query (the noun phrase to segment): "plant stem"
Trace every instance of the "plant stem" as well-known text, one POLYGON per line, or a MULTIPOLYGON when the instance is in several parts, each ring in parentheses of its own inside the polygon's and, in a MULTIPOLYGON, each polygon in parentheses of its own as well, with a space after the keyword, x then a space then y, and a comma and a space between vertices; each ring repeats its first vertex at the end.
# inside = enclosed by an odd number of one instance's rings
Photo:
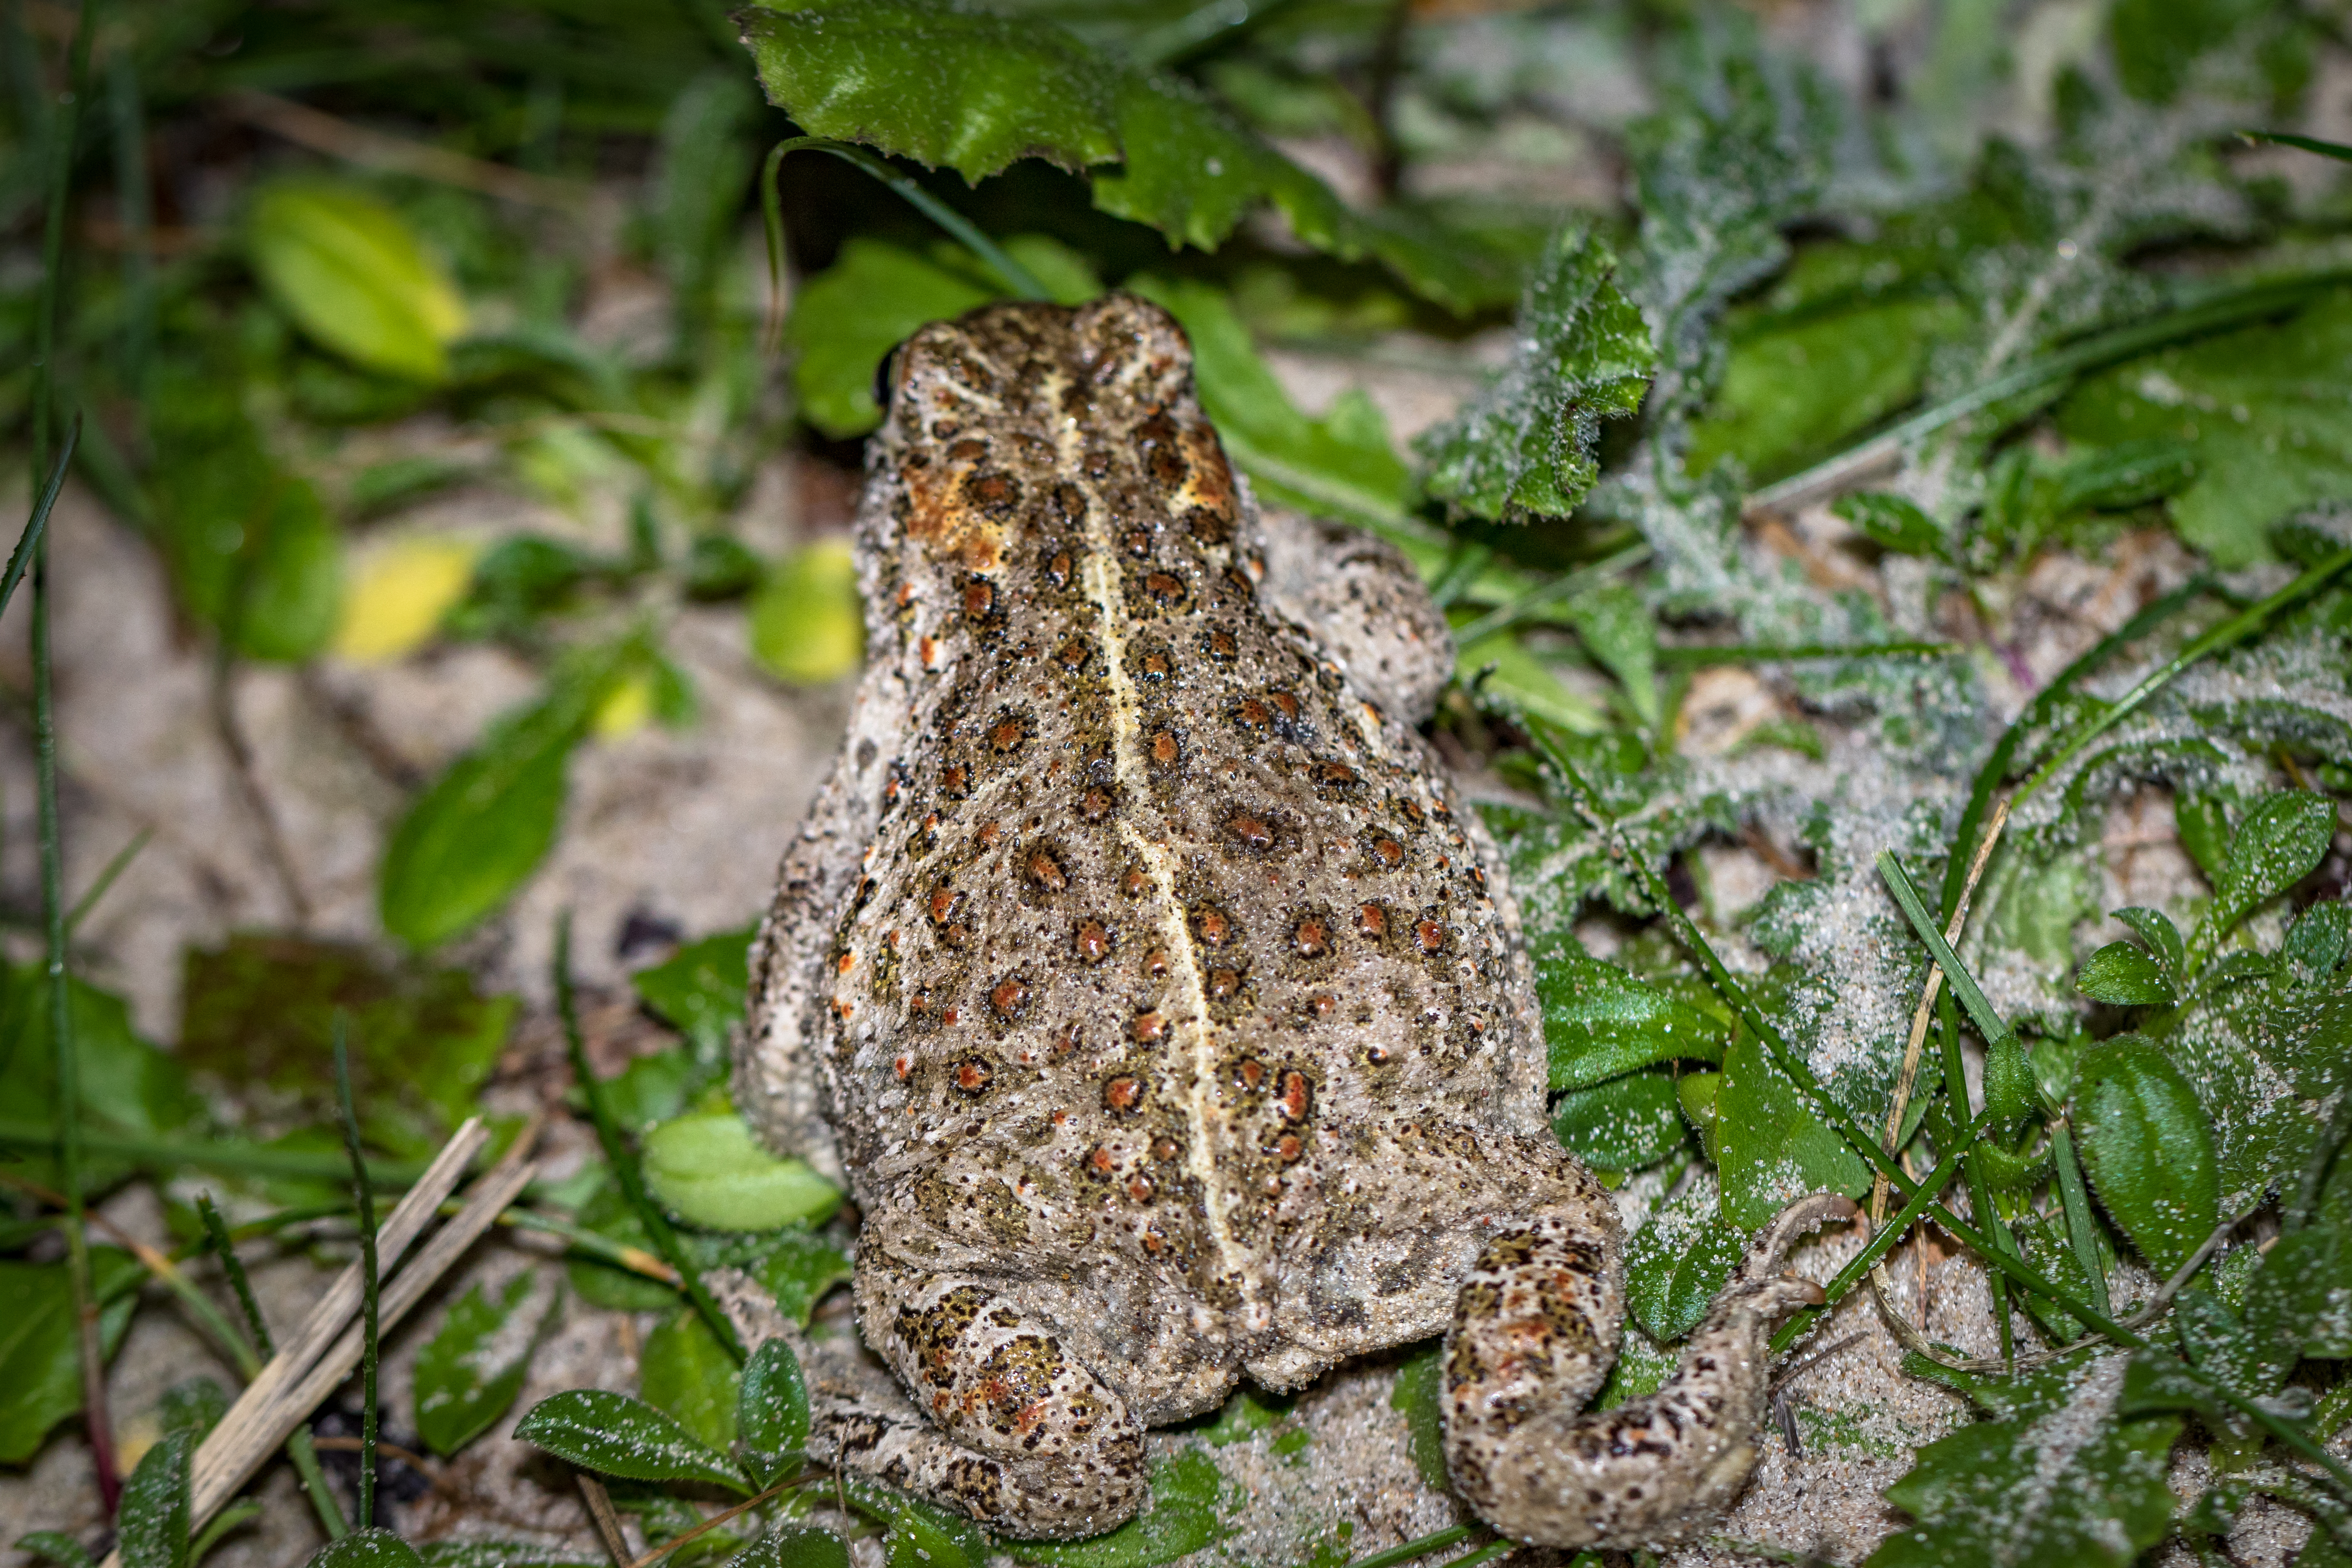
MULTIPOLYGON (((234 1140, 197 1144, 121 1137, 83 1130, 79 1140, 85 1153, 128 1160, 152 1169, 167 1171, 188 1167, 300 1179, 330 1180, 351 1173, 347 1159, 341 1155, 276 1149, 234 1140)), ((26 1122, 0 1121, 0 1149, 49 1150, 58 1142, 55 1131, 26 1122)), ((406 1188, 424 1171, 423 1163, 370 1161, 371 1179, 386 1188, 406 1188)), ((312 1218, 335 1210, 322 1210, 302 1215, 312 1218)))
POLYGON ((380 1284, 373 1192, 362 1152, 350 1079, 346 1017, 339 1009, 333 1024, 333 1063, 343 1135, 352 1170, 361 1245, 363 1321, 362 1359, 363 1408, 356 1518, 362 1531, 373 1527, 379 1423, 378 1393, 380 1324, 380 1284))
POLYGON ((350 1533, 350 1528, 331 1490, 318 1458, 313 1436, 308 1422, 298 1425, 286 1441, 289 1457, 324 1530, 331 1540, 340 1540, 350 1533))
POLYGON ((626 1198, 665 1261, 677 1273, 679 1288, 739 1365, 748 1356, 731 1322, 701 1281, 667 1218, 647 1193, 635 1154, 626 1142, 611 1110, 608 1093, 588 1061, 569 969, 571 919, 568 911, 559 916, 555 947, 555 985, 561 1019, 571 1064, 587 1103, 601 1147, 626 1198))

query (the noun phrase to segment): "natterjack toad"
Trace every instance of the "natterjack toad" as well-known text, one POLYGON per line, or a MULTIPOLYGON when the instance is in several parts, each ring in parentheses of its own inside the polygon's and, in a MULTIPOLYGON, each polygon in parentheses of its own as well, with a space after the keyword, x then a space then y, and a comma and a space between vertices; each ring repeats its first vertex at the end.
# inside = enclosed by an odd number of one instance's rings
POLYGON ((862 1330, 929 1418, 820 1400, 814 1448, 1021 1537, 1082 1537, 1118 1524, 1142 1500, 1144 1429, 1217 1407, 1244 1373, 1268 1389, 1296 1388, 1341 1360, 1444 1332, 1448 1467, 1463 1498, 1509 1536, 1562 1545, 1663 1542, 1707 1522, 1752 1467, 1772 1321, 1821 1291, 1777 1271, 1787 1243, 1846 1201, 1807 1199, 1766 1232, 1656 1396, 1580 1415, 1614 1359, 1624 1306, 1613 1205, 1544 1123, 1545 1055, 1528 963, 1496 847, 1415 731, 1450 670, 1445 624, 1394 554, 1359 537, 1263 524, 1193 397, 1188 342, 1158 307, 1118 294, 1082 307, 1003 305, 922 329, 891 360, 887 421, 873 440, 856 543, 870 646, 843 754, 787 859, 755 956, 752 1017, 739 1054, 737 1100, 773 1144, 847 1182, 863 1214, 855 1289, 862 1330))

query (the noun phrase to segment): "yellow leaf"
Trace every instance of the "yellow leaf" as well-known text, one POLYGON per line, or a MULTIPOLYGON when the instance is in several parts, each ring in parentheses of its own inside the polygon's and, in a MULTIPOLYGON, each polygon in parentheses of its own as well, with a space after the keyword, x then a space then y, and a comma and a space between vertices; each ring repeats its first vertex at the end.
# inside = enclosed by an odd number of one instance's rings
POLYGON ((448 538, 415 537, 402 540, 376 552, 361 563, 345 595, 333 646, 336 653, 357 663, 386 663, 401 658, 430 639, 446 611, 466 595, 481 547, 474 542, 448 538))
POLYGON ((247 237, 251 264, 270 293, 310 338, 367 369, 415 380, 438 381, 447 373, 446 347, 467 329, 467 310, 456 288, 396 212, 363 190, 298 180, 268 187, 255 202, 247 237))
POLYGON ((650 674, 643 671, 632 673, 613 685, 599 702, 591 721, 591 729, 598 738, 612 739, 624 736, 644 726, 653 712, 654 682, 650 674))
POLYGON ((822 685, 856 671, 863 655, 863 616, 850 542, 836 537, 813 543, 779 563, 754 598, 750 608, 751 648, 759 662, 778 678, 796 685, 822 685))

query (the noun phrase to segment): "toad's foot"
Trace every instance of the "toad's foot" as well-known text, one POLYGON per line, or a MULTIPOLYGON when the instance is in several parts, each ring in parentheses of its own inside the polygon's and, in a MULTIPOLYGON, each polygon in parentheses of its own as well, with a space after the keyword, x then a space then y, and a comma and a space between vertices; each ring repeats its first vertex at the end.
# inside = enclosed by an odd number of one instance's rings
POLYGON ((885 1420, 842 1426, 838 1451, 846 1464, 961 1511, 1011 1537, 1067 1540, 1102 1533, 1133 1516, 1144 1496, 1143 1430, 1119 1394, 1065 1348, 1062 1339, 997 1281, 967 1277, 914 1274, 867 1259, 861 1287, 865 1337, 898 1374, 930 1424, 885 1420))
POLYGON ((1617 1321, 1594 1310, 1615 1280, 1597 1279, 1591 1253, 1564 1220, 1545 1220, 1491 1243, 1462 1290, 1445 1352, 1448 1464, 1457 1489, 1483 1519, 1513 1539, 1559 1547, 1663 1545, 1706 1528, 1729 1502, 1753 1468, 1769 1383, 1768 1335, 1788 1311, 1824 1300, 1819 1285, 1780 1272, 1789 1246, 1821 1224, 1858 1213, 1850 1199, 1818 1194, 1790 1205, 1759 1234, 1685 1348, 1677 1373, 1654 1394, 1606 1411, 1579 1414, 1614 1352, 1599 1327, 1617 1321))

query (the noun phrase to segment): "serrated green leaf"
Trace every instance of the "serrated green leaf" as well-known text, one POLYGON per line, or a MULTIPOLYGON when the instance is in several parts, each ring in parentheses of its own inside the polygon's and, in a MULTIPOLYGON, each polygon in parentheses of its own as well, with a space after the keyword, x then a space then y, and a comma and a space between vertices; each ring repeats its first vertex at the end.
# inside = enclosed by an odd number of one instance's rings
POLYGON ((806 1446, 811 1423, 808 1393, 801 1367, 790 1345, 781 1339, 772 1339, 760 1345, 742 1369, 736 1426, 742 1444, 742 1457, 755 1484, 763 1489, 775 1483, 801 1459, 806 1446))
POLYGON ((1565 942, 1540 947, 1536 955, 1537 984, 1549 1058, 1549 1087, 1555 1091, 1590 1088, 1639 1068, 1681 1058, 1719 1062, 1732 1030, 1717 1017, 1703 1013, 1565 942))
POLYGON ((2217 882, 2213 908, 2198 933, 2200 949, 2209 952, 2248 912, 2309 874, 2326 853, 2337 824, 2336 805, 2331 798, 2309 791, 2287 791, 2265 795, 2247 815, 2231 843, 2217 882))
POLYGON ((638 1481, 702 1480, 740 1492, 749 1491, 742 1475, 726 1457, 697 1440, 667 1415, 641 1400, 606 1391, 572 1390, 548 1397, 528 1412, 516 1427, 515 1436, 584 1468, 638 1481))
POLYGON ((846 1542, 831 1531, 796 1525, 784 1525, 772 1531, 727 1560, 724 1568, 847 1568, 850 1560, 846 1542))
POLYGON ((1047 1564, 1051 1568, 1152 1568, 1212 1546, 1233 1532, 1219 1518, 1217 1504, 1224 1481, 1213 1458, 1197 1448, 1187 1448, 1153 1465, 1150 1478, 1150 1500, 1146 1511, 1106 1535, 1082 1542, 1006 1542, 1018 1560, 1047 1564))
POLYGON ((2126 1369, 2123 1357, 2113 1357, 2070 1369, 2063 1402, 2034 1415, 1979 1422, 1917 1450, 1913 1469, 1886 1490, 1886 1500, 1914 1515, 1915 1524, 1888 1537, 1867 1560, 1865 1568, 1944 1568, 1958 1563, 1993 1568, 2123 1568, 2169 1530, 2172 1497, 2166 1484, 2166 1455, 2181 1429, 2179 1418, 2168 1415, 2121 1415, 2116 1408, 2126 1369))
POLYGON ((823 686, 856 672, 863 661, 865 624, 853 551, 847 539, 834 538, 806 545, 773 566, 748 608, 751 650, 758 662, 776 678, 796 686, 823 686))
POLYGON ((1850 522, 1874 544, 1897 553, 1933 558, 1942 556, 1947 547, 1944 531, 1932 516, 1906 498, 1887 492, 1857 492, 1840 498, 1831 508, 1835 514, 1850 522))
POLYGON ((1451 1485, 1444 1451, 1442 1341, 1433 1341, 1414 1350, 1400 1363, 1389 1403, 1391 1408, 1405 1415, 1409 1446, 1416 1470, 1426 1486, 1444 1490, 1451 1485))
POLYGON ((1748 1234, 1725 1222, 1713 1179, 1703 1177, 1690 1182, 1681 1194, 1658 1205, 1628 1244, 1626 1258, 1626 1298, 1629 1310, 1645 1332, 1659 1342, 1677 1341, 1696 1328, 1746 1250, 1748 1234))
POLYGON ((2084 1058, 2077 1073, 2073 1118, 2080 1138, 2083 1164, 2102 1205, 2159 1274, 2169 1275, 2205 1240, 2218 1221, 2221 1194, 2210 1124, 2191 1084, 2158 1046, 2142 1037, 2126 1036, 2102 1043, 2084 1058))
POLYGON ((2167 439, 2192 455, 2199 477, 2167 503, 2183 539, 2228 568, 2268 558, 2267 531, 2273 522, 2314 502, 2352 498, 2352 291, 2338 291, 2284 324, 2245 329, 2138 359, 2088 379, 2059 408, 2056 420, 2071 440, 2093 447, 2167 439))
POLYGON ((1554 1105, 1551 1125, 1561 1143, 1587 1164, 1600 1169, 1624 1171, 1647 1168, 1684 1145, 1685 1131, 1674 1075, 1662 1068, 1633 1072, 1591 1088, 1563 1094, 1554 1105))
POLYGON ((840 1203, 841 1192, 799 1160, 780 1159, 760 1145, 742 1119, 730 1110, 685 1115, 650 1130, 643 1140, 643 1163, 647 1186, 663 1205, 688 1224, 717 1230, 761 1231, 827 1215, 840 1203))
POLYGON ((255 269, 276 300, 312 338, 363 367, 389 375, 436 382, 448 374, 447 346, 466 330, 466 310, 455 289, 397 213, 357 187, 300 181, 269 185, 256 198, 247 231, 248 254, 255 269))
POLYGON ((118 1547, 123 1568, 189 1568, 191 1536, 190 1465, 198 1438, 188 1432, 174 1432, 155 1442, 142 1458, 122 1490, 118 1519, 118 1547))
POLYGON ((1424 296, 1460 310, 1486 297, 1491 268, 1462 236, 1452 245, 1436 242, 1405 212, 1354 213, 1318 178, 1276 152, 1180 79, 1134 68, 1045 20, 1010 17, 922 0, 830 0, 822 4, 742 13, 743 33, 770 100, 811 134, 864 143, 934 167, 950 166, 973 184, 1030 156, 1090 177, 1098 209, 1157 227, 1173 243, 1213 249, 1257 204, 1273 204, 1302 242, 1346 260, 1371 255, 1424 296))
POLYGON ((2155 959, 2133 943, 2118 942, 2101 947, 2083 966, 2075 983, 2077 992, 2095 1000, 2118 1005, 2170 1005, 2176 999, 2171 986, 2155 959))
POLYGON ((529 1270, 516 1276, 495 1299, 478 1282, 449 1310, 437 1331, 419 1352, 414 1373, 413 1416, 419 1437, 437 1455, 449 1458, 497 1423, 518 1396, 528 1374, 532 1344, 528 1339, 501 1345, 501 1338, 531 1293, 535 1277, 529 1270), (486 1359, 501 1347, 509 1352, 501 1363, 486 1359))
MULTIPOLYGON (((77 1319, 65 1265, 0 1261, 0 1464, 20 1465, 35 1455, 52 1426, 82 1409, 77 1319)), ((92 1290, 99 1301, 112 1304, 102 1320, 104 1347, 110 1355, 128 1322, 132 1292, 145 1272, 130 1255, 110 1247, 92 1247, 90 1254, 92 1290)))
POLYGON ((700 1313, 689 1306, 675 1312, 646 1336, 639 1361, 640 1394, 646 1403, 667 1415, 703 1447, 723 1453, 730 1450, 736 1438, 740 1369, 700 1313))
POLYGON ((1591 232, 1566 225, 1555 234, 1532 272, 1519 309, 1513 357, 1499 377, 1447 422, 1415 442, 1428 468, 1426 489, 1458 511, 1491 519, 1522 521, 1532 515, 1566 516, 1599 478, 1596 453, 1601 418, 1628 416, 1639 407, 1656 358, 1647 322, 1615 284, 1616 258, 1591 232))

